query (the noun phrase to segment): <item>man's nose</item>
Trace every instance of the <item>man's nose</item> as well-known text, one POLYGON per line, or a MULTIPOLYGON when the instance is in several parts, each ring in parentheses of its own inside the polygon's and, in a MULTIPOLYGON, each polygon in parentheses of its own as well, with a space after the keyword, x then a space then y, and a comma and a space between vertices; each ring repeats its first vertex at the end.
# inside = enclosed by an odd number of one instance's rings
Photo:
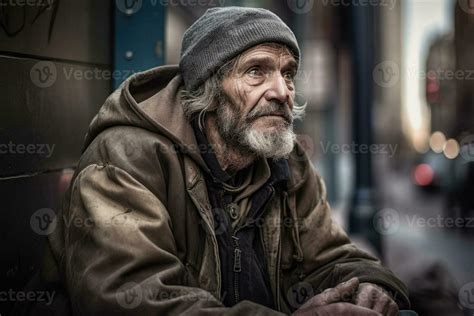
POLYGON ((269 79, 269 86, 265 94, 266 101, 278 100, 281 104, 287 103, 291 106, 290 98, 291 92, 288 87, 287 83, 285 79, 282 75, 278 73, 279 74, 273 74, 269 79))

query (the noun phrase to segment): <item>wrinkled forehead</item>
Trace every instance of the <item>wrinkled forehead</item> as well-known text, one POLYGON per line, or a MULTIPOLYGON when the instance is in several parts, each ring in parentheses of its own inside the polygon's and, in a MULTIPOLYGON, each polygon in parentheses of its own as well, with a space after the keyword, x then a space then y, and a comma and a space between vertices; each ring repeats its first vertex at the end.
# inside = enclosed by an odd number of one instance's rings
POLYGON ((273 55, 279 58, 282 62, 291 64, 297 69, 297 62, 293 54, 289 48, 285 45, 279 43, 270 42, 266 43, 263 43, 252 47, 246 50, 239 55, 237 59, 237 65, 240 65, 250 60, 255 58, 260 57, 264 54, 273 55))

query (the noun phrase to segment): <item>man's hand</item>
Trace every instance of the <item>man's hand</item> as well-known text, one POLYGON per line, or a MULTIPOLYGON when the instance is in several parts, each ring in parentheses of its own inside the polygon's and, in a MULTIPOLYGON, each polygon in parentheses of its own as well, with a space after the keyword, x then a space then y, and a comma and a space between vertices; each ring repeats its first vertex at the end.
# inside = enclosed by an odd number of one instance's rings
POLYGON ((389 295, 380 287, 374 284, 368 283, 359 284, 357 293, 353 301, 356 305, 367 308, 382 314, 383 315, 392 316, 397 315, 399 310, 397 305, 389 295))
POLYGON ((295 316, 310 316, 337 315, 366 316, 379 315, 394 316, 398 314, 398 306, 389 295, 380 287, 374 284, 368 283, 360 283, 356 277, 340 284, 334 288, 330 288, 310 299, 293 314, 295 316))
POLYGON ((326 289, 325 291, 311 298, 292 315, 297 316, 328 316, 337 315, 360 316, 375 316, 380 314, 368 308, 350 303, 351 300, 354 296, 359 288, 359 282, 357 278, 352 278, 350 280, 340 284, 333 288, 326 289))

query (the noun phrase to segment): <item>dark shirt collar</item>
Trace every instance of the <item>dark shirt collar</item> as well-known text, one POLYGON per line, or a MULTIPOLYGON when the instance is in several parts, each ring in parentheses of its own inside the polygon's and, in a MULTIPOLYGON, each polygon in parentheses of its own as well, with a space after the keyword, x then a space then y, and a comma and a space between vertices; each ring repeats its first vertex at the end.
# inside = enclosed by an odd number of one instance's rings
POLYGON ((221 168, 221 167, 214 152, 213 146, 209 143, 207 138, 204 133, 200 130, 196 120, 192 120, 192 124, 198 144, 198 146, 200 149, 200 153, 211 172, 214 182, 221 183, 226 183, 232 185, 238 185, 242 183, 247 172, 250 167, 242 169, 236 173, 235 177, 233 177, 221 168))

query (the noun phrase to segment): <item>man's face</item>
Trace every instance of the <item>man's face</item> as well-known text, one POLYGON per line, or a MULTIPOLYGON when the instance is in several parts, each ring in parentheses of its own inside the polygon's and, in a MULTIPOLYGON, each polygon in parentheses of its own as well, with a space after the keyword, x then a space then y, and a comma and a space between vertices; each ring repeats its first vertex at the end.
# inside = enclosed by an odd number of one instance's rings
POLYGON ((295 89, 293 80, 297 70, 297 64, 293 56, 279 45, 278 46, 262 44, 245 51, 238 60, 233 71, 223 82, 223 88, 227 100, 218 106, 217 113, 217 122, 220 133, 224 140, 260 156, 278 158, 286 157, 293 148, 294 141, 292 108, 294 104, 295 89))

